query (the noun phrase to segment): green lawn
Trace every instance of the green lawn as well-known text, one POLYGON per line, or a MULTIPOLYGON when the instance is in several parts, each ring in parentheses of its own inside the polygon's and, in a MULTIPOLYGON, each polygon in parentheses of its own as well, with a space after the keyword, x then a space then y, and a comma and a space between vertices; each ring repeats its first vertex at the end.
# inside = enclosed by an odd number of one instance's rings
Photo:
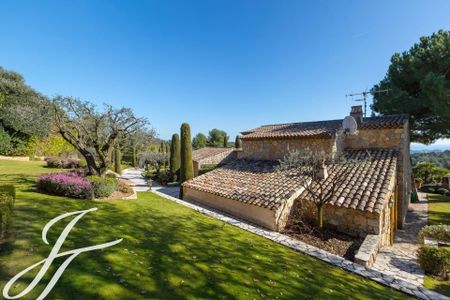
MULTIPOLYGON (((428 221, 428 225, 446 224, 450 225, 450 197, 441 195, 433 194, 428 194, 429 205, 428 212, 429 210, 428 221)), ((450 281, 441 281, 437 280, 430 276, 425 276, 425 287, 446 295, 450 297, 450 281)))
MULTIPOLYGON (((38 174, 49 170, 42 167, 41 163, 0 161, 0 182, 17 183, 18 189, 14 225, 12 231, 15 239, 0 249, 0 289, 15 274, 47 256, 50 248, 41 241, 41 230, 48 221, 62 213, 96 207, 98 211, 86 215, 76 226, 67 239, 63 250, 107 242, 120 238, 124 239, 123 243, 104 250, 81 254, 68 268, 47 299, 196 299, 200 298, 223 299, 298 299, 302 298, 339 299, 406 299, 405 295, 327 264, 215 219, 208 217, 151 193, 140 193, 138 200, 98 202, 63 198, 36 193, 33 189, 34 177, 38 174)), ((66 223, 56 225, 49 234, 49 242, 53 243, 66 223)), ((35 289, 26 299, 35 299, 38 293, 35 289)), ((18 288, 22 289, 28 281, 19 283, 18 288)), ((38 292, 43 289, 45 282, 38 286, 38 292)), ((25 279, 30 280, 35 274, 29 274, 25 279)))

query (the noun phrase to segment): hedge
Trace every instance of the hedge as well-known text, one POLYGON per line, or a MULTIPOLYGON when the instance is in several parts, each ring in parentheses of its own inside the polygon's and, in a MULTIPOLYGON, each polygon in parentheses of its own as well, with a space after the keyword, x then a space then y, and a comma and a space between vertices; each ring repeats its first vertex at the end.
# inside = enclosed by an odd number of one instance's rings
POLYGON ((450 225, 428 225, 430 226, 426 226, 421 229, 418 235, 418 241, 420 245, 424 245, 424 240, 425 238, 429 238, 434 240, 438 242, 449 243, 450 243, 450 225))
POLYGON ((89 176, 85 178, 92 184, 93 188, 94 195, 96 198, 107 197, 111 195, 117 188, 118 184, 118 180, 114 178, 108 177, 93 176, 89 176))
POLYGON ((444 247, 439 247, 421 246, 418 252, 418 263, 426 273, 435 275, 440 277, 444 279, 448 279, 448 273, 450 269, 450 250, 444 247))

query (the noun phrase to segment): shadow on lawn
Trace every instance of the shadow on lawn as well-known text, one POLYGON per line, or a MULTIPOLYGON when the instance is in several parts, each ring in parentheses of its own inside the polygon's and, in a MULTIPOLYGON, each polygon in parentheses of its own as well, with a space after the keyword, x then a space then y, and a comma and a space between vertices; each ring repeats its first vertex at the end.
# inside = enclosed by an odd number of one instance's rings
MULTIPOLYGON (((22 185, 18 192, 12 233, 16 240, 1 249, 0 283, 4 283, 24 268, 48 256, 51 247, 67 223, 68 219, 54 225, 48 235, 50 246, 44 244, 40 236, 44 225, 53 218, 64 213, 98 207, 97 211, 88 214, 77 223, 64 244, 62 251, 112 241, 119 238, 124 238, 122 243, 107 249, 82 254, 71 263, 50 295, 52 299, 148 299, 223 298, 227 299, 256 298, 264 297, 286 299, 314 297, 319 298, 405 298, 402 294, 390 293, 388 289, 301 254, 235 227, 211 218, 149 193, 139 193, 139 199, 131 201, 90 202, 86 200, 70 199, 30 192, 34 179, 29 176, 10 176, 5 179, 22 185), (5 261, 9 268, 2 268, 5 261)), ((57 266, 53 266, 46 278, 27 299, 34 299, 44 287, 57 266)), ((32 280, 34 274, 27 274, 22 282, 22 288, 32 280)))

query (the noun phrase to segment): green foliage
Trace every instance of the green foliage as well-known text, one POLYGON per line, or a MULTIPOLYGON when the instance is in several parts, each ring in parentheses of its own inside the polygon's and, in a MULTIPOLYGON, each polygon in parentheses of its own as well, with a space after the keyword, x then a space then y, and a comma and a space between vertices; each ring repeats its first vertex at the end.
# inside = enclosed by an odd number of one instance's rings
POLYGON ((225 131, 221 130, 215 128, 215 129, 210 130, 209 133, 207 145, 211 147, 223 147, 225 138, 228 140, 228 139, 227 135, 225 131))
POLYGON ((0 125, 0 155, 13 156, 25 156, 32 155, 34 151, 35 147, 34 143, 32 138, 26 135, 19 133, 17 133, 13 136, 9 133, 0 125))
POLYGON ((180 176, 180 181, 181 183, 191 179, 194 177, 194 174, 192 158, 192 149, 191 140, 190 127, 188 123, 183 123, 180 130, 181 141, 180 146, 181 144, 181 148, 180 155, 181 153, 180 176))
POLYGON ((181 158, 180 139, 178 134, 173 134, 172 137, 171 141, 170 158, 170 171, 172 175, 172 181, 176 181, 179 177, 181 161, 181 158))
POLYGON ((242 141, 241 137, 237 135, 235 139, 235 148, 237 149, 241 149, 242 147, 242 141))
POLYGON ((229 138, 226 134, 223 139, 223 147, 226 148, 228 147, 228 140, 229 138))
POLYGON ((140 155, 139 164, 139 166, 146 169, 151 168, 155 168, 159 174, 160 169, 162 168, 164 164, 167 160, 167 154, 160 153, 156 152, 148 152, 140 155))
POLYGON ((450 55, 450 32, 441 30, 427 37, 421 37, 419 43, 415 44, 407 51, 400 54, 396 52, 391 59, 391 64, 384 79, 378 84, 374 86, 373 90, 379 89, 389 89, 389 93, 375 93, 372 109, 384 115, 389 114, 407 113, 411 116, 410 123, 412 132, 411 137, 412 141, 423 143, 433 143, 437 138, 450 138, 450 55))
POLYGON ((427 273, 435 275, 440 277, 444 279, 448 279, 448 273, 450 269, 450 250, 444 247, 437 247, 423 246, 419 248, 418 255, 418 262, 422 269, 427 273))
POLYGON ((118 181, 117 190, 123 193, 128 194, 133 192, 133 188, 128 184, 124 181, 122 180, 120 180, 118 181))
POLYGON ((4 237, 11 224, 12 214, 14 204, 16 196, 16 188, 12 185, 0 185, 0 239, 4 237))
POLYGON ((118 144, 116 144, 114 148, 114 170, 117 174, 121 174, 122 170, 121 169, 121 153, 120 148, 118 144))
POLYGON ((75 148, 66 141, 58 134, 51 134, 45 138, 38 141, 37 143, 36 152, 41 155, 48 156, 58 156, 67 155, 72 153, 76 153, 75 148))
POLYGON ((419 163, 413 167, 413 171, 415 178, 418 178, 422 180, 425 184, 430 183, 437 183, 442 181, 442 177, 449 173, 449 170, 443 168, 437 167, 436 163, 428 162, 421 162, 419 163))
POLYGON ((197 150, 198 149, 206 147, 208 143, 208 139, 203 133, 199 133, 193 138, 192 145, 193 149, 197 150))
POLYGON ((446 150, 446 151, 437 152, 415 153, 411 154, 412 164, 415 165, 419 163, 420 162, 432 162, 436 164, 437 166, 448 169, 450 170, 450 150, 446 150))
POLYGON ((21 136, 30 137, 35 135, 43 137, 47 135, 51 119, 50 111, 48 108, 49 100, 25 84, 24 78, 18 73, 6 70, 0 67, 0 93, 2 96, 2 100, 0 103, 0 124, 14 135, 20 134, 21 136))
POLYGON ((450 225, 429 225, 424 227, 420 230, 420 231, 418 235, 418 241, 420 245, 424 245, 424 239, 427 238, 440 242, 446 243, 450 243, 450 225))
POLYGON ((117 188, 118 184, 118 180, 114 178, 109 177, 93 176, 89 176, 85 178, 92 183, 93 188, 95 197, 98 198, 107 197, 111 195, 117 188))

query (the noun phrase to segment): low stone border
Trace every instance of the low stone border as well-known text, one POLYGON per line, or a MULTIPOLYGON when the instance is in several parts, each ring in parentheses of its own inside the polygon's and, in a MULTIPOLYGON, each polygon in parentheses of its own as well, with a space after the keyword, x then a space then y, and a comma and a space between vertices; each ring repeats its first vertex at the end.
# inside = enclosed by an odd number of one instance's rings
POLYGON ((0 160, 5 160, 22 161, 30 161, 30 158, 27 156, 1 156, 0 154, 0 160))
POLYGON ((206 215, 213 217, 222 221, 256 234, 283 245, 336 266, 350 272, 357 274, 366 278, 416 297, 421 299, 432 300, 450 300, 450 298, 417 285, 408 282, 402 279, 394 277, 376 270, 366 267, 320 249, 280 233, 256 226, 234 218, 216 210, 210 208, 206 208, 199 205, 176 198, 170 196, 154 190, 152 192, 164 198, 168 199, 206 215))
POLYGON ((381 241, 381 237, 380 235, 376 235, 368 234, 365 238, 363 242, 358 250, 357 254, 355 256, 355 262, 359 264, 363 265, 367 267, 372 267, 373 263, 375 262, 376 256, 379 250, 381 241))

